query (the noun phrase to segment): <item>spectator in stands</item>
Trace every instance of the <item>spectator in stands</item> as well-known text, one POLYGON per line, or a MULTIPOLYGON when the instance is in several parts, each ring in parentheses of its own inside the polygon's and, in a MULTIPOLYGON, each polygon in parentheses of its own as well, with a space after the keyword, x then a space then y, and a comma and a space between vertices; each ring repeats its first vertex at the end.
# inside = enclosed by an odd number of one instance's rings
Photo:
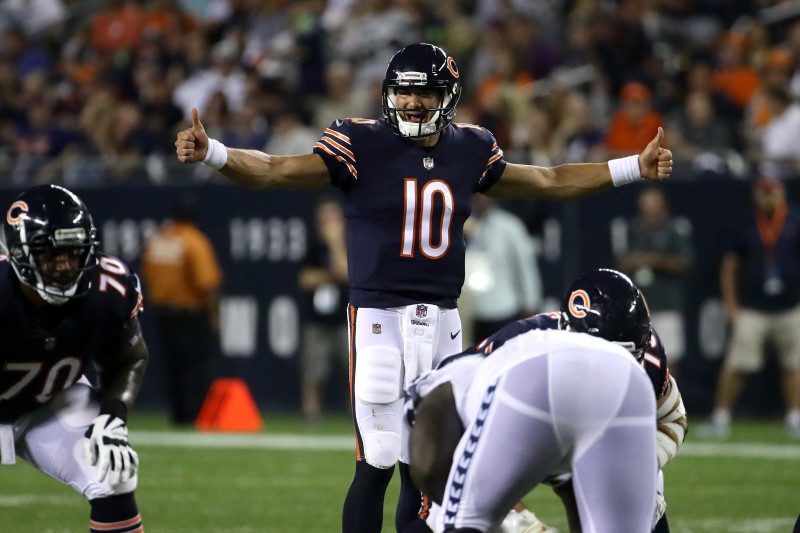
POLYGON ((279 155, 300 155, 307 152, 309 146, 313 146, 319 138, 318 132, 307 125, 307 114, 304 108, 297 105, 287 104, 280 109, 273 119, 273 130, 269 141, 261 148, 268 153, 279 155))
POLYGON ((551 145, 557 161, 561 163, 572 163, 582 161, 601 161, 605 158, 604 133, 596 126, 588 97, 576 90, 567 90, 558 101, 558 120, 551 134, 551 145))
POLYGON ((632 81, 625 84, 619 93, 620 103, 617 111, 612 118, 606 136, 606 144, 613 157, 619 157, 639 152, 649 141, 647 132, 663 122, 662 115, 651 106, 651 90, 641 82, 632 81))
POLYGON ((692 268, 694 254, 690 224, 686 220, 673 217, 664 190, 646 186, 639 193, 637 203, 639 214, 628 223, 626 246, 617 260, 617 268, 627 274, 646 295, 650 313, 651 322, 669 348, 670 356, 670 372, 677 374, 680 362, 684 355, 686 342, 684 317, 686 312, 687 281, 692 268))
POLYGON ((727 176, 737 168, 728 164, 728 159, 734 157, 732 148, 733 142, 730 129, 715 113, 711 93, 697 90, 691 92, 686 96, 683 108, 670 122, 669 135, 670 143, 674 151, 677 177, 709 173, 715 176, 727 176))
POLYGON ((731 325, 728 351, 719 374, 713 413, 710 422, 701 428, 701 435, 710 438, 724 438, 729 434, 732 412, 744 384, 744 375, 762 369, 767 343, 771 344, 779 356, 782 369, 782 387, 786 410, 785 427, 790 438, 800 438, 800 219, 796 211, 788 206, 783 182, 766 176, 756 181, 752 188, 753 210, 731 234, 731 241, 722 259, 720 267, 720 288, 726 316, 731 325))
POLYGON ((197 226, 199 207, 194 196, 186 194, 177 198, 172 213, 172 219, 146 243, 141 269, 151 311, 155 317, 158 334, 163 345, 170 405, 170 419, 177 424, 190 424, 195 421, 213 379, 213 360, 217 350, 220 329, 219 302, 222 274, 211 242, 197 226))
POLYGON ((717 64, 714 70, 714 85, 716 89, 726 94, 735 105, 740 112, 745 109, 760 86, 761 81, 757 72, 747 61, 747 42, 741 34, 731 31, 722 35, 716 46, 716 56, 717 64))
POLYGON ((144 22, 143 10, 138 3, 130 0, 108 0, 103 7, 92 15, 91 22, 91 41, 93 49, 106 57, 119 52, 133 53, 139 45, 144 22))
POLYGON ((788 51, 781 47, 774 47, 765 53, 759 71, 762 83, 758 91, 754 94, 745 111, 741 128, 747 145, 748 155, 757 161, 761 154, 763 136, 766 128, 773 119, 778 117, 774 116, 775 108, 772 95, 774 91, 786 92, 790 85, 792 61, 788 51))
POLYGON ((793 178, 800 175, 800 104, 794 101, 786 87, 771 89, 767 95, 770 111, 771 119, 764 128, 761 140, 760 169, 762 174, 782 178, 793 178))
POLYGON ((345 116, 360 117, 372 116, 368 111, 367 101, 362 91, 355 90, 354 83, 355 70, 349 62, 341 60, 336 60, 328 63, 325 74, 326 86, 326 94, 321 98, 315 101, 313 127, 318 131, 324 129, 336 118, 345 116))
POLYGON ((238 61, 239 57, 239 46, 233 39, 226 39, 216 44, 211 51, 212 66, 194 72, 186 79, 177 85, 173 94, 173 101, 184 111, 184 117, 188 120, 192 106, 204 110, 214 93, 221 92, 225 95, 228 105, 232 111, 237 111, 243 104, 246 86, 245 81, 245 74, 238 61))

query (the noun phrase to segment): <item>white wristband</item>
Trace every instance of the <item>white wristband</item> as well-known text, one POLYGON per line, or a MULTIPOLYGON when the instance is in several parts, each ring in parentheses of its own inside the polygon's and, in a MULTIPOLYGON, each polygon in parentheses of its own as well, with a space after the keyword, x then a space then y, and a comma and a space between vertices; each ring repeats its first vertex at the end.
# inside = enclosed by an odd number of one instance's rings
POLYGON ((215 139, 209 138, 208 141, 209 143, 206 155, 202 162, 204 164, 216 170, 218 170, 226 164, 228 156, 226 146, 215 139))
POLYGON ((613 185, 617 187, 633 182, 642 180, 639 167, 639 155, 635 155, 622 158, 609 160, 608 164, 612 179, 613 185))

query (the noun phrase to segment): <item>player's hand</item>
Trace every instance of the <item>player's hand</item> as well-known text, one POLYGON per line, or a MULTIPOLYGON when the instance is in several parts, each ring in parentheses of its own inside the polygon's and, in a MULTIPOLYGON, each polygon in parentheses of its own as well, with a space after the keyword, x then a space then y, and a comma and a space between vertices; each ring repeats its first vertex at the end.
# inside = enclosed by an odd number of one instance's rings
POLYGON ((206 155, 209 144, 209 140, 204 128, 199 118, 199 113, 197 108, 193 108, 191 112, 192 123, 191 127, 178 133, 175 144, 177 157, 182 163, 194 163, 203 161, 206 155))
POLYGON ((656 136, 639 156, 639 162, 640 172, 643 177, 650 180, 659 181, 665 180, 669 178, 672 170, 673 161, 671 151, 661 146, 664 138, 664 133, 663 128, 659 127, 656 136))
POLYGON ((98 471, 97 478, 101 483, 110 473, 109 480, 112 485, 125 483, 136 474, 139 464, 138 454, 131 448, 128 442, 128 429, 125 422, 119 417, 108 414, 102 414, 96 417, 85 433, 85 449, 86 457, 90 465, 97 466, 98 471))
POLYGON ((665 513, 667 506, 663 493, 661 491, 657 491, 656 503, 656 507, 654 513, 654 519, 653 523, 655 524, 662 518, 665 513))

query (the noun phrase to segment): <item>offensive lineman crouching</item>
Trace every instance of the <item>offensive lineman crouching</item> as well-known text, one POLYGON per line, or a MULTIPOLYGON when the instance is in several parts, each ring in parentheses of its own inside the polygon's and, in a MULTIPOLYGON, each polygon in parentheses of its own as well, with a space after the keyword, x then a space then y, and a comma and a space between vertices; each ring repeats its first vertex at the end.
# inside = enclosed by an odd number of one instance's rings
MULTIPOLYGON (((683 439, 687 427, 686 414, 675 380, 669 374, 667 356, 658 334, 650 324, 649 312, 643 295, 628 277, 620 272, 609 269, 596 269, 587 272, 573 282, 563 296, 560 312, 543 313, 511 323, 466 352, 490 357, 506 342, 532 330, 559 329, 590 334, 620 345, 629 351, 643 366, 651 383, 657 406, 658 475, 657 508, 653 521, 655 533, 667 533, 669 529, 665 508, 662 468, 674 457, 683 439)), ((580 533, 581 527, 569 472, 544 481, 552 485, 564 502, 569 520, 570 532, 580 533)), ((431 514, 424 517, 428 525, 434 524, 440 510, 435 506, 422 510, 431 514)), ((534 516, 532 525, 524 531, 549 531, 549 526, 542 525, 534 516)), ((507 518, 503 523, 502 531, 522 530, 507 518)), ((429 531, 427 527, 414 524, 417 529, 409 528, 403 532, 429 531)), ((526 513, 523 507, 519 504, 514 508, 526 513)))
POLYGON ((9 208, 3 230, 7 255, 0 256, 0 333, 5 345, 0 361, 0 463, 13 464, 17 456, 85 496, 90 502, 90 532, 135 533, 144 531, 134 495, 137 484, 138 456, 128 443, 127 414, 139 390, 148 356, 137 317, 143 305, 138 277, 120 260, 97 252, 96 230, 89 212, 79 197, 59 186, 36 186, 22 193, 9 208), (97 368, 98 386, 93 388, 83 372, 90 361, 97 368))

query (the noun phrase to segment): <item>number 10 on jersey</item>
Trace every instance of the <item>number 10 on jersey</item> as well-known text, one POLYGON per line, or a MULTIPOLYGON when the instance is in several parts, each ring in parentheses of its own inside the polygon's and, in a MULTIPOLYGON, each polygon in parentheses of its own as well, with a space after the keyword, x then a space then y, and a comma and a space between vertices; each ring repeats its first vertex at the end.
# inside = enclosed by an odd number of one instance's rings
POLYGON ((441 180, 433 180, 424 184, 419 191, 418 186, 418 180, 407 178, 404 183, 404 208, 402 244, 401 257, 413 257, 415 252, 415 243, 418 242, 419 250, 425 257, 433 259, 441 258, 448 250, 450 242, 450 231, 453 215, 454 200, 452 192, 447 183, 441 180), (434 220, 433 208, 438 195, 443 206, 440 220, 434 220), (435 222, 438 227, 438 236, 435 226, 435 222))

